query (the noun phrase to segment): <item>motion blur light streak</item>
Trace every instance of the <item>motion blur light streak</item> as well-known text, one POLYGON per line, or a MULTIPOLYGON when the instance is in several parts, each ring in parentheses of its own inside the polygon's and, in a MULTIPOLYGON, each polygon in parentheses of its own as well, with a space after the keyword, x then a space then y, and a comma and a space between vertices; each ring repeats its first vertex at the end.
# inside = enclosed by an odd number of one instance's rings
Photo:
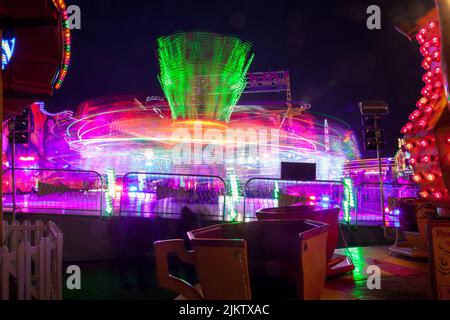
POLYGON ((359 153, 355 140, 348 137, 353 135, 348 129, 333 121, 328 120, 328 148, 326 142, 324 120, 311 114, 296 116, 285 122, 280 129, 278 119, 282 117, 283 109, 269 111, 261 107, 238 105, 228 123, 209 120, 187 120, 177 121, 171 120, 168 102, 155 101, 142 108, 142 104, 135 98, 116 98, 106 101, 91 100, 82 104, 76 112, 78 117, 65 124, 63 138, 74 152, 58 156, 58 161, 62 160, 74 167, 104 172, 106 168, 115 168, 119 176, 131 171, 148 172, 167 172, 208 174, 226 177, 226 167, 233 165, 240 180, 255 176, 278 176, 281 161, 318 163, 318 177, 322 179, 341 179, 342 169, 346 160, 358 158, 359 153), (173 151, 176 146, 192 146, 191 156, 192 166, 177 165, 173 163, 173 151), (217 156, 212 150, 222 150, 223 157, 220 163, 213 163, 217 156), (234 147, 239 138, 244 142, 246 146, 242 149, 234 147), (154 107, 160 107, 163 118, 153 111, 154 107), (105 110, 100 113, 95 110, 105 110), (246 117, 250 112, 252 117, 246 117), (230 136, 230 131, 236 134, 230 136), (253 155, 252 150, 258 151, 253 155))
POLYGON ((254 56, 250 52, 252 44, 233 37, 200 32, 194 33, 180 33, 160 38, 157 41, 161 72, 159 77, 162 88, 172 111, 172 118, 194 119, 198 118, 228 121, 234 108, 246 86, 246 75, 254 56))

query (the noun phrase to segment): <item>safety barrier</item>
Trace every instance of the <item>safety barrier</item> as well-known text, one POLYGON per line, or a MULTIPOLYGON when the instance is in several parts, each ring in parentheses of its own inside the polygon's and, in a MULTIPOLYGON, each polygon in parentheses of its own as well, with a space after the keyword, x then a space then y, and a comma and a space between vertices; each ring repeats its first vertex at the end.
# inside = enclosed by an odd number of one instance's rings
POLYGON ((2 243, 0 247, 0 298, 3 300, 13 299, 11 300, 62 300, 62 266, 63 244, 63 234, 56 224, 52 222, 45 224, 39 220, 32 225, 28 220, 20 224, 17 221, 10 225, 5 222, 2 243))
POLYGON ((102 215, 103 209, 103 196, 104 186, 102 176, 98 173, 94 171, 50 169, 18 168, 14 169, 15 179, 15 187, 16 191, 14 196, 12 190, 12 169, 4 170, 3 177, 3 207, 7 210, 12 209, 14 204, 16 212, 31 213, 55 213, 89 215, 102 215))
POLYGON ((355 187, 355 192, 357 200, 356 219, 358 221, 362 221, 376 223, 383 225, 383 216, 385 221, 389 226, 389 222, 398 222, 398 218, 399 212, 395 212, 395 210, 391 210, 393 206, 392 200, 396 198, 413 198, 417 197, 420 188, 414 184, 402 184, 384 183, 384 190, 385 208, 382 208, 381 202, 380 187, 380 183, 362 183, 355 187))
MULTIPOLYGON (((287 206, 300 203, 323 206, 324 208, 338 206, 343 206, 346 189, 345 184, 340 181, 299 181, 285 180, 273 178, 253 178, 246 183, 244 189, 244 201, 243 208, 245 220, 248 221, 256 220, 255 213, 259 210, 267 208, 280 207, 287 206)), ((342 220, 348 221, 342 211, 341 216, 342 220)))
POLYGON ((131 172, 126 174, 122 180, 122 187, 119 212, 120 216, 134 216, 170 218, 179 219, 182 210, 187 207, 194 212, 199 213, 203 219, 226 221, 226 197, 227 191, 225 182, 221 177, 215 176, 160 173, 131 172))

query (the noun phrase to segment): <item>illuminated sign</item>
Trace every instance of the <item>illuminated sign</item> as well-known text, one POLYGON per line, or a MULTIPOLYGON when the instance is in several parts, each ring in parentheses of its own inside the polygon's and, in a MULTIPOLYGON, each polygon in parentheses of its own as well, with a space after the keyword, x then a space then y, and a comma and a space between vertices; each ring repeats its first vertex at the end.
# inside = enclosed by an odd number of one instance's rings
POLYGON ((16 42, 15 38, 11 38, 13 39, 2 39, 2 52, 1 56, 2 60, 2 70, 5 70, 6 66, 10 61, 14 52, 15 46, 15 42, 16 42))

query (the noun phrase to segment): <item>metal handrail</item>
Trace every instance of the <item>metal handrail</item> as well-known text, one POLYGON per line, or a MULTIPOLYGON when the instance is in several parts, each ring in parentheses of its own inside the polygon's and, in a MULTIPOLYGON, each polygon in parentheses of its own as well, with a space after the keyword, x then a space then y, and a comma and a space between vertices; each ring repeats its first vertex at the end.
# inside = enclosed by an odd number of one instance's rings
POLYGON ((298 180, 276 178, 275 178, 254 177, 254 178, 249 179, 245 184, 244 189, 244 199, 243 210, 244 222, 247 217, 246 206, 246 192, 250 183, 254 181, 265 181, 288 182, 305 183, 316 184, 314 183, 323 184, 331 184, 342 185, 345 189, 345 185, 342 181, 324 180, 316 180, 312 181, 298 180))
MULTIPOLYGON (((95 171, 87 170, 77 170, 61 169, 39 168, 14 168, 15 171, 25 171, 46 172, 54 172, 75 173, 84 173, 93 174, 100 178, 100 187, 101 191, 100 204, 100 217, 104 216, 103 215, 103 203, 104 187, 103 178, 101 174, 95 171)), ((2 174, 3 176, 10 171, 12 171, 12 168, 6 168, 8 169, 4 170, 2 174)))
MULTIPOLYGON (((126 174, 125 174, 122 179, 122 185, 124 184, 123 183, 129 176, 134 175, 158 176, 181 177, 203 178, 216 179, 222 182, 224 189, 224 196, 223 215, 223 219, 225 222, 226 218, 226 204, 227 190, 227 186, 224 179, 222 177, 213 175, 206 175, 184 174, 172 173, 150 172, 130 172, 126 174)), ((120 200, 119 211, 119 217, 121 217, 122 211, 122 204, 123 198, 122 196, 120 200)))
MULTIPOLYGON (((361 188, 365 186, 374 186, 378 187, 380 186, 380 182, 363 182, 355 186, 355 194, 357 199, 359 199, 359 193, 361 188)), ((416 184, 412 183, 398 183, 387 182, 383 183, 384 186, 401 187, 407 187, 411 189, 415 187, 420 187, 416 184)), ((357 205, 355 209, 355 213, 356 225, 358 224, 359 205, 357 205)), ((385 215, 384 208, 381 208, 381 213, 383 216, 383 222, 382 220, 383 226, 385 223, 385 215)), ((384 193, 387 189, 383 189, 384 193)))

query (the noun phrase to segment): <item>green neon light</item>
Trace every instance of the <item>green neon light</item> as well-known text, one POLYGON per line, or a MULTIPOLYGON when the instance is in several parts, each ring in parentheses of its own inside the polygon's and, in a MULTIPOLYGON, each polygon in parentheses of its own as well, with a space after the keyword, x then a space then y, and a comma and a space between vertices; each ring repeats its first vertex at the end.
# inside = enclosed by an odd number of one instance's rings
POLYGON ((343 207, 344 215, 344 220, 347 222, 351 221, 351 209, 356 207, 356 204, 353 186, 353 182, 351 178, 344 178, 343 182, 344 186, 344 198, 342 206, 343 207))
POLYGON ((279 182, 277 181, 275 181, 274 186, 274 198, 275 200, 279 199, 279 191, 280 193, 279 186, 279 182))
POLYGON ((113 169, 109 169, 107 170, 106 179, 106 184, 107 192, 105 192, 105 211, 106 215, 111 216, 113 213, 113 200, 115 196, 115 191, 116 177, 115 170, 113 169))
POLYGON ((230 189, 228 193, 230 195, 227 197, 228 219, 229 221, 233 221, 233 222, 237 221, 238 217, 238 212, 236 208, 236 207, 239 202, 239 190, 238 179, 236 174, 233 169, 229 169, 228 176, 229 186, 230 184, 230 189))
POLYGON ((246 75, 254 57, 251 53, 251 44, 234 37, 208 33, 195 32, 191 33, 178 33, 170 36, 159 38, 157 42, 160 67, 159 81, 172 111, 172 119, 211 119, 221 121, 228 121, 234 108, 246 86, 246 75))

